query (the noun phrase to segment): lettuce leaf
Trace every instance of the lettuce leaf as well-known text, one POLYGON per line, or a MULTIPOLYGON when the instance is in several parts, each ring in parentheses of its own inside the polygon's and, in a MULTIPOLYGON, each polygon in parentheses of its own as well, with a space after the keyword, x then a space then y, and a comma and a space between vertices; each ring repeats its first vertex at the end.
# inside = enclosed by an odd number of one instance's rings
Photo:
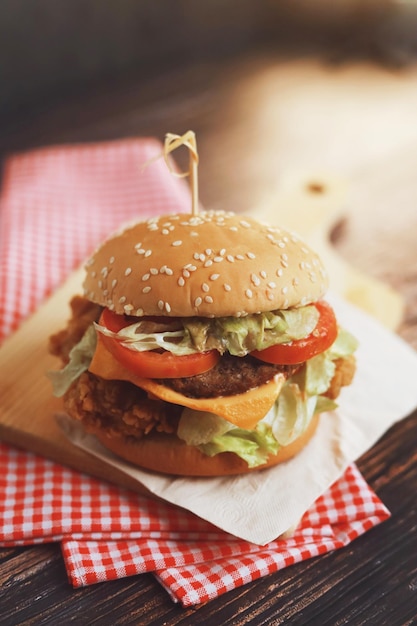
POLYGON ((73 347, 69 354, 69 361, 64 368, 55 371, 51 371, 46 374, 52 383, 54 396, 58 397, 62 397, 71 385, 83 372, 87 370, 91 362, 96 346, 97 337, 93 324, 87 330, 78 344, 73 347))
POLYGON ((267 461, 269 454, 276 454, 280 446, 273 434, 269 425, 264 423, 259 423, 255 429, 251 431, 238 428, 233 428, 222 435, 216 436, 210 442, 198 446, 200 450, 209 456, 213 456, 221 452, 233 452, 246 461, 250 468, 256 467, 267 461))

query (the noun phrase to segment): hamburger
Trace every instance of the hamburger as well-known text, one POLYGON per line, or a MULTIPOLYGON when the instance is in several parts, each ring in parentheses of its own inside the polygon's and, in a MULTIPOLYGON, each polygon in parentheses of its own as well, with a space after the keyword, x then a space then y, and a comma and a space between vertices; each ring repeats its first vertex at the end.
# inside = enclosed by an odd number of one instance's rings
POLYGON ((64 329, 50 338, 50 351, 61 359, 62 367, 51 374, 56 396, 62 396, 65 411, 113 453, 144 469, 173 475, 196 476, 220 476, 257 471, 288 460, 302 450, 316 431, 320 413, 333 409, 341 388, 351 383, 355 369, 355 339, 337 323, 334 311, 324 298, 329 281, 319 256, 294 233, 231 212, 209 211, 195 215, 178 213, 160 216, 130 225, 108 238, 87 261, 83 295, 75 295, 71 302, 72 315, 64 329))

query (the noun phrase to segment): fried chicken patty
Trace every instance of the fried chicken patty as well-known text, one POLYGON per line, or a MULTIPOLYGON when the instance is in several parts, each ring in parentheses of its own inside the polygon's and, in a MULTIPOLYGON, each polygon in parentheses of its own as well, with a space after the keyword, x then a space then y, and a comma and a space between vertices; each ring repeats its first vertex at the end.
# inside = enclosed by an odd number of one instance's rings
POLYGON ((175 433, 182 408, 156 399, 150 399, 144 390, 126 381, 105 380, 87 371, 82 374, 71 386, 64 396, 64 408, 72 418, 82 422, 88 432, 104 431, 108 437, 121 436, 132 436, 136 438, 141 438, 152 430, 168 433, 175 433))

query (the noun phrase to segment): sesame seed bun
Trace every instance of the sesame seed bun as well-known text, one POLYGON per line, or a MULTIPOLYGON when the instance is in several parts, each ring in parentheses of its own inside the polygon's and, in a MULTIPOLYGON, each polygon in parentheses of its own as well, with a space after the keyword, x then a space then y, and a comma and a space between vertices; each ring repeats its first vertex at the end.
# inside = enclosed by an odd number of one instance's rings
POLYGON ((126 228, 102 244, 87 263, 84 291, 89 300, 119 313, 137 316, 160 315, 185 317, 196 316, 237 316, 309 304, 321 298, 327 289, 327 275, 317 254, 294 234, 283 229, 262 224, 249 217, 218 211, 210 211, 194 216, 187 214, 172 214, 149 219, 126 228))
POLYGON ((103 431, 97 430, 94 434, 106 448, 125 460, 144 469, 166 474, 196 477, 203 476, 207 477, 245 474, 274 466, 289 460, 298 454, 308 443, 316 431, 320 416, 316 414, 312 419, 307 429, 293 442, 287 446, 281 448, 277 454, 269 456, 267 462, 254 468, 249 468, 246 462, 235 454, 228 452, 224 452, 211 457, 204 454, 196 447, 188 445, 176 436, 160 433, 153 433, 141 439, 114 437, 108 437, 103 431))

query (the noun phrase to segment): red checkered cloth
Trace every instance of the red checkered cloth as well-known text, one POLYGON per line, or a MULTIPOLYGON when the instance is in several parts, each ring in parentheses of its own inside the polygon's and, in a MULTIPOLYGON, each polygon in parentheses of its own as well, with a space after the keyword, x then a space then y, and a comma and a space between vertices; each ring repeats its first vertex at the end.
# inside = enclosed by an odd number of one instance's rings
POLYGON ((325 493, 303 517, 291 539, 273 541, 262 547, 226 533, 183 509, 115 487, 61 466, 41 457, 0 444, 0 522, 0 546, 12 546, 60 541, 69 579, 74 587, 81 586, 152 571, 174 600, 188 606, 210 600, 227 591, 300 561, 342 547, 389 516, 389 512, 369 487, 354 465, 325 493))
MULTIPOLYGON (((303 517, 293 537, 259 546, 229 535, 187 511, 104 483, 27 452, 0 443, 0 546, 12 546, 60 541, 70 582, 76 587, 152 571, 174 600, 188 606, 207 601, 229 590, 302 560, 342 547, 389 516, 389 512, 366 483, 354 465, 323 495, 303 517)), ((100 241, 123 222, 164 212, 190 210, 190 197, 186 185, 169 173, 163 160, 156 161, 143 171, 141 165, 163 150, 158 141, 133 139, 102 144, 42 149, 11 157, 5 165, 0 207, 0 339, 10 334, 100 241)))

